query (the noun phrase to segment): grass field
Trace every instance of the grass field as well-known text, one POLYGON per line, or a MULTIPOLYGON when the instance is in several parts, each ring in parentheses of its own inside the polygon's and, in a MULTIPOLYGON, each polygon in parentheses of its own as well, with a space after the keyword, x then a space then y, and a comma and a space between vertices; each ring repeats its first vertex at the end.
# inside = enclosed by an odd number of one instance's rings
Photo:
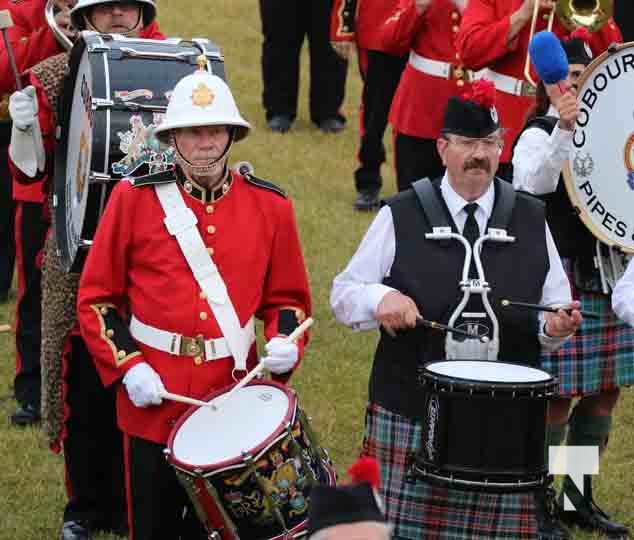
MULTIPOLYGON (((206 2, 187 0, 160 0, 159 20, 165 34, 186 37, 209 37, 220 45, 225 55, 228 78, 243 114, 256 128, 247 142, 234 146, 231 161, 247 160, 253 163, 257 174, 279 184, 289 192, 295 204, 313 296, 316 327, 302 367, 292 381, 302 404, 312 418, 313 425, 341 474, 356 457, 360 446, 368 375, 376 338, 374 334, 354 334, 337 323, 330 312, 328 299, 332 278, 347 263, 372 216, 355 214, 350 208, 354 195, 352 175, 355 165, 360 84, 354 61, 350 66, 345 109, 349 124, 344 134, 324 135, 310 124, 307 109, 307 57, 303 58, 302 92, 298 119, 289 135, 275 135, 267 131, 261 106, 260 44, 261 36, 257 3, 253 0, 217 0, 206 2)), ((12 334, 0 334, 0 528, 0 540, 45 540, 58 538, 65 498, 61 457, 49 453, 39 430, 10 428, 6 419, 15 409, 11 388, 14 369, 14 347, 12 334)), ((634 465, 634 403, 631 392, 625 391, 618 407, 614 434, 601 468, 596 490, 596 499, 623 522, 634 528, 634 480, 630 474, 634 465)), ((12 302, 0 306, 0 323, 13 321, 14 306, 12 302)), ((391 169, 384 168, 385 194, 394 192, 394 179, 391 169)))

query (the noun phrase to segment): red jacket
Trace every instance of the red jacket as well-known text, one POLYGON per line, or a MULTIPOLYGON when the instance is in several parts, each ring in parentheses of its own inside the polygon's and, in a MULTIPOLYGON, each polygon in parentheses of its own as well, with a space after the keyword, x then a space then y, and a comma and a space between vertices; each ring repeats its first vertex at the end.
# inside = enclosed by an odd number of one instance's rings
POLYGON ((393 14, 399 0, 334 0, 331 19, 331 41, 356 41, 358 48, 380 51, 388 53, 393 53, 382 44, 381 25, 393 14))
MULTIPOLYGON (((33 85, 36 89, 38 100, 38 115, 43 137, 46 154, 47 170, 35 178, 26 177, 9 159, 13 180, 13 198, 17 201, 42 203, 45 201, 48 188, 47 184, 48 178, 52 176, 55 141, 54 135, 55 129, 55 117, 50 104, 42 88, 42 84, 34 74, 30 73, 25 76, 25 83, 33 85)), ((154 21, 140 32, 140 37, 148 39, 166 39, 154 21)), ((53 55, 47 55, 43 60, 53 55)))
MULTIPOLYGON (((458 35, 456 45, 461 59, 467 67, 477 70, 487 67, 498 73, 508 75, 518 79, 524 80, 524 67, 528 46, 530 30, 530 23, 526 24, 511 43, 507 45, 511 14, 518 10, 524 0, 469 0, 458 35)), ((521 97, 498 91, 496 105, 502 126, 507 129, 505 136, 505 147, 501 158, 501 162, 509 162, 511 158, 511 147, 523 127, 527 111, 534 102, 533 97, 521 97)), ((600 31, 593 33, 590 45, 595 55, 604 51, 611 42, 622 42, 622 37, 617 27, 611 19, 600 31)), ((568 36, 568 32, 555 17, 553 32, 562 37, 568 36)), ((541 14, 537 22, 536 32, 546 29, 546 22, 541 14)))
MULTIPOLYGON (((95 361, 103 383, 107 386, 119 381, 132 366, 147 361, 159 374, 168 392, 199 398, 232 382, 233 361, 230 357, 196 365, 192 357, 172 355, 138 343, 138 354, 128 347, 123 360, 117 355, 117 339, 123 339, 120 331, 109 339, 99 305, 112 304, 121 314, 127 309, 145 324, 189 337, 220 338, 222 334, 207 301, 200 296, 200 290, 175 238, 168 233, 163 221, 165 215, 152 185, 134 187, 124 180, 115 187, 107 205, 83 270, 78 296, 78 316, 82 334, 95 361)), ((187 206, 196 214, 198 229, 206 245, 213 248, 213 258, 224 280, 242 326, 253 316, 264 321, 264 333, 268 341, 278 333, 278 317, 281 309, 288 307, 310 312, 310 294, 291 202, 285 197, 266 188, 253 185, 237 173, 233 173, 233 182, 228 192, 214 204, 204 204, 180 188, 187 206)), ((173 425, 188 407, 168 400, 158 407, 138 408, 133 405, 124 386, 119 385, 117 399, 119 425, 125 433, 162 443, 166 441, 173 425)), ((255 344, 251 350, 248 362, 251 368, 257 361, 255 344)))
MULTIPOLYGON (((399 0, 396 13, 383 25, 382 34, 384 44, 402 55, 411 50, 425 58, 450 63, 457 67, 455 42, 462 16, 452 0, 435 0, 421 16, 417 14, 414 0, 399 0)), ((469 83, 457 78, 449 79, 424 73, 407 63, 392 103, 390 114, 390 122, 396 131, 410 136, 433 139, 440 135, 446 103, 449 97, 460 95, 469 87, 469 83)))

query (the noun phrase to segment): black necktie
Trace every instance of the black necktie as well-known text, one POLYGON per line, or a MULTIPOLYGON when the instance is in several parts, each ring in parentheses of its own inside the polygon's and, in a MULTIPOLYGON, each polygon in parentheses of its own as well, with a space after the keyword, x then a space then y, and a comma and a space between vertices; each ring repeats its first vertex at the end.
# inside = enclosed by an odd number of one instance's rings
MULTIPOLYGON (((464 209, 468 216, 465 223, 463 231, 463 235, 471 245, 472 247, 480 235, 479 227, 475 217, 475 213, 478 207, 478 203, 470 203, 464 206, 464 209)), ((477 273, 474 258, 472 258, 469 273, 469 277, 477 277, 477 273)))

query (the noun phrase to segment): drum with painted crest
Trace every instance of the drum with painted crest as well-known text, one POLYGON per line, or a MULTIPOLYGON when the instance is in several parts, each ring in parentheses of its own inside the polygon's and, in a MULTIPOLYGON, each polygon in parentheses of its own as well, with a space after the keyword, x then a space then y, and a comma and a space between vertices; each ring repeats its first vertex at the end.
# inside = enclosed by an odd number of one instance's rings
POLYGON ((205 400, 217 404, 217 409, 192 407, 179 420, 170 434, 166 451, 167 460, 174 468, 210 538, 221 540, 235 540, 248 538, 254 540, 289 540, 307 537, 307 520, 311 488, 317 484, 334 485, 336 481, 335 471, 325 450, 320 446, 305 414, 299 405, 296 393, 284 385, 269 380, 249 383, 223 402, 230 388, 213 394, 205 400))
POLYGON ((420 451, 412 459, 411 473, 428 482, 446 487, 496 492, 524 491, 538 488, 548 483, 548 465, 546 457, 546 433, 548 405, 556 387, 556 380, 547 372, 523 365, 494 361, 470 361, 455 360, 433 362, 426 365, 421 375, 422 391, 422 439, 420 451))
POLYGON ((152 133, 165 112, 172 89, 181 78, 194 72, 201 56, 206 57, 209 71, 225 79, 224 59, 217 46, 204 38, 188 41, 179 39, 155 40, 83 32, 72 49, 57 111, 58 125, 56 136, 54 208, 56 241, 63 265, 69 271, 80 271, 109 196, 115 184, 122 178, 159 172, 170 167, 174 160, 174 150, 160 145, 152 133))

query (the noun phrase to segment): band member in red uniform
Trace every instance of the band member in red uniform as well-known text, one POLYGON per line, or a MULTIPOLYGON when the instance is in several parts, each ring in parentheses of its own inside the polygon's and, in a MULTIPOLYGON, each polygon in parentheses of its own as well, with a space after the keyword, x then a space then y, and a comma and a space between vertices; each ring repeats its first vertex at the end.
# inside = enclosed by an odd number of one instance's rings
MULTIPOLYGON (((123 479, 123 445, 121 432, 117 429, 113 392, 103 388, 95 371, 94 365, 79 334, 75 305, 79 275, 65 273, 57 254, 54 235, 49 234, 45 243, 42 277, 42 342, 41 349, 43 426, 51 445, 56 451, 63 446, 68 492, 68 501, 64 511, 62 540, 83 540, 90 537, 91 529, 110 530, 123 533, 127 527, 123 479)), ((28 77, 29 86, 11 96, 10 104, 13 126, 10 154, 13 160, 14 179, 38 192, 42 198, 51 193, 54 147, 55 113, 60 85, 69 58, 66 52, 47 59, 33 67, 28 77), (46 165, 43 172, 38 170, 34 159, 38 151, 32 128, 37 117, 41 128, 46 165)), ((116 32, 153 39, 163 38, 154 21, 156 9, 153 0, 130 2, 79 0, 70 14, 73 26, 78 29, 96 29, 103 33, 116 32)))
POLYGON ((409 59, 395 95, 390 112, 390 121, 395 132, 395 157, 398 189, 403 191, 414 181, 424 177, 435 178, 441 175, 444 169, 436 147, 436 140, 440 135, 443 119, 443 111, 438 102, 444 103, 449 97, 462 95, 469 87, 474 74, 457 62, 455 42, 466 0, 399 0, 397 12, 383 25, 383 36, 384 44, 405 54, 409 52, 409 59))
POLYGON ((155 540, 208 538, 195 518, 185 492, 163 454, 170 431, 188 406, 161 399, 162 390, 201 399, 213 390, 227 386, 257 362, 253 318, 263 319, 267 356, 261 360, 270 371, 285 381, 299 362, 305 337, 296 346, 282 337, 291 333, 310 309, 310 295, 292 205, 281 189, 248 173, 242 174, 226 168, 231 145, 247 136, 250 126, 241 116, 228 87, 221 79, 202 70, 183 78, 175 87, 164 120, 155 133, 160 140, 176 148, 177 169, 118 183, 113 191, 90 250, 80 283, 78 308, 81 330, 104 384, 117 390, 118 422, 125 436, 126 470, 131 536, 136 540, 155 540))
MULTIPOLYGON (((7 108, 9 95, 17 86, 4 41, 0 41, 0 92, 5 107, 0 106, 1 128, 0 143, 0 172, 3 186, 2 207, 0 214, 2 221, 2 249, 8 249, 7 255, 2 257, 2 276, 6 283, 0 283, 0 294, 9 289, 13 270, 12 258, 14 244, 17 261, 18 289, 15 320, 16 334, 16 373, 14 381, 14 390, 18 408, 11 417, 12 424, 22 426, 34 424, 40 421, 40 298, 40 269, 36 261, 43 245, 47 228, 47 219, 44 212, 44 195, 39 185, 26 185, 13 182, 8 165, 8 151, 11 134, 11 123, 7 108), (15 233, 15 239, 5 240, 6 235, 15 233)), ((46 21, 44 14, 45 0, 27 0, 20 3, 8 2, 7 6, 14 24, 7 31, 17 68, 20 73, 47 58, 63 51, 46 21)), ((61 32, 73 35, 69 27, 69 9, 58 11, 55 18, 61 32)))
POLYGON ((357 197, 353 208, 363 211, 374 210, 379 207, 379 195, 382 185, 380 169, 385 160, 385 149, 383 143, 383 138, 387 123, 389 108, 405 64, 406 58, 403 54, 397 54, 384 44, 381 37, 381 26, 393 13, 396 8, 397 0, 335 0, 332 11, 331 28, 331 42, 342 57, 348 58, 352 45, 356 42, 359 64, 359 68, 363 81, 363 88, 360 123, 360 144, 358 154, 359 166, 354 174, 357 197))
MULTIPOLYGON (((540 2, 540 11, 536 26, 536 32, 547 29, 547 16, 555 2, 551 0, 470 0, 464 13, 456 43, 461 62, 468 68, 476 70, 487 68, 486 77, 495 83, 497 91, 497 107, 505 129, 505 145, 500 161, 502 166, 497 173, 510 181, 512 177, 511 160, 511 148, 523 127, 528 110, 534 102, 534 87, 525 80, 524 70, 527 54, 534 3, 540 2)), ((594 55, 601 53, 613 42, 622 42, 622 37, 615 23, 611 19, 598 31, 593 33, 590 46, 594 55)), ((559 37, 565 37, 568 33, 555 15, 553 30, 559 37)))

